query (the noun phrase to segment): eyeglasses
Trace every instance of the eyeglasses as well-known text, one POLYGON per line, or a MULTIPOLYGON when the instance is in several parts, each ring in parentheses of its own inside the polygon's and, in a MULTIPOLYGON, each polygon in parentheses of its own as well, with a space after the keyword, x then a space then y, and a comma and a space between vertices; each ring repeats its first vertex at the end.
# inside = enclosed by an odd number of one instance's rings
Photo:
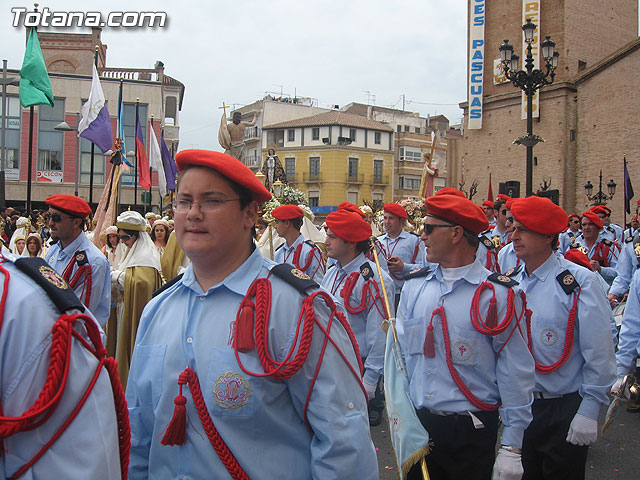
POLYGON ((58 214, 49 214, 45 216, 45 220, 47 221, 51 221, 55 223, 57 223, 61 222, 63 218, 74 218, 70 216, 62 216, 58 214))
POLYGON ((514 218, 513 216, 510 216, 506 217, 506 222, 514 223, 512 222, 514 222, 514 218))
POLYGON ((207 199, 199 201, 196 201, 184 199, 177 199, 174 203, 174 211, 181 213, 185 213, 189 212, 194 204, 198 204, 201 212, 205 213, 209 213, 215 211, 219 209, 227 202, 236 201, 241 199, 238 198, 231 199, 207 199))
POLYGON ((571 221, 570 219, 570 223, 580 223, 580 220, 576 219, 572 219, 571 221))
POLYGON ((432 234, 435 228, 451 228, 457 226, 455 225, 432 224, 425 224, 424 227, 424 231, 426 235, 428 235, 432 234))
POLYGON ((507 209, 503 209, 502 211, 501 209, 501 214, 504 215, 506 215, 508 211, 507 209))
POLYGON ((126 234, 124 235, 118 235, 118 238, 123 241, 128 241, 134 236, 126 234))

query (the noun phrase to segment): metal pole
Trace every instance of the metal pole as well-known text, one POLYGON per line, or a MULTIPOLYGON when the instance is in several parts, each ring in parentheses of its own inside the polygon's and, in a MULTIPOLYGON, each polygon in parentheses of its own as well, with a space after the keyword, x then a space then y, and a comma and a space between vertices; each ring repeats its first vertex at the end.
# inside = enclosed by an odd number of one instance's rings
MULTIPOLYGON (((92 141, 91 148, 90 174, 90 182, 89 203, 92 209, 93 207, 93 187, 94 165, 95 144, 92 141)), ((98 50, 99 48, 96 44, 95 48, 94 59, 94 63, 97 70, 98 60, 98 50)))
MULTIPOLYGON (((533 145, 526 145, 526 196, 528 197, 533 195, 532 190, 533 162, 533 145)), ((533 101, 533 95, 531 91, 527 91, 527 135, 530 139, 533 134, 533 119, 532 115, 533 101)))
MULTIPOLYGON (((148 211, 151 211, 152 199, 152 168, 150 162, 149 163, 149 179, 150 185, 149 190, 148 207, 148 211)), ((151 129, 153 129, 153 115, 151 115, 151 129)), ((152 135, 148 135, 148 139, 150 139, 152 135)), ((147 146, 149 147, 149 142, 148 140, 147 146)))
POLYGON ((599 189, 597 198, 596 203, 596 205, 602 205, 606 203, 603 201, 602 184, 602 170, 600 170, 599 179, 599 189))
POLYGON ((78 197, 79 191, 80 160, 81 152, 81 137, 77 133, 79 125, 80 114, 78 112, 76 115, 76 138, 77 146, 76 151, 75 174, 75 188, 74 195, 78 197))
MULTIPOLYGON (((138 174, 137 153, 137 149, 138 148, 134 149, 135 154, 134 173, 134 205, 137 206, 137 196, 138 174)), ((139 105, 139 100, 137 97, 136 102, 136 115, 134 135, 134 143, 136 142, 137 136, 138 117, 139 105)))
POLYGON ((28 216, 31 210, 31 192, 32 180, 31 178, 32 174, 33 132, 33 126, 34 106, 30 106, 29 138, 28 155, 27 187, 26 214, 28 216))
POLYGON ((6 156, 5 133, 7 119, 6 110, 6 97, 7 81, 6 83, 7 60, 3 60, 3 66, 2 79, 3 83, 2 102, 2 121, 0 139, 0 206, 5 207, 6 198, 5 193, 5 172, 6 156))

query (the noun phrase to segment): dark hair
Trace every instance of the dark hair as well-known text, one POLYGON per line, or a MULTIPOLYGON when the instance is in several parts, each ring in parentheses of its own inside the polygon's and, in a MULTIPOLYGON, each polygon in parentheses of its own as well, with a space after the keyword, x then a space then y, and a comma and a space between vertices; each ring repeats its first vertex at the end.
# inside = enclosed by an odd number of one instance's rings
POLYGON ((371 244, 369 240, 365 240, 356 243, 356 251, 359 253, 363 253, 365 254, 369 252, 371 248, 371 244))
POLYGON ((290 220, 290 221, 292 225, 296 230, 300 231, 301 227, 303 223, 303 218, 299 217, 301 218, 295 218, 290 220))
POLYGON ((496 210, 500 211, 501 207, 506 203, 502 202, 504 201, 498 200, 494 202, 494 207, 493 205, 494 210, 496 210))
POLYGON ((112 248, 116 247, 119 241, 119 239, 116 240, 116 245, 112 245, 109 240, 109 236, 112 235, 116 235, 117 238, 117 233, 107 233, 105 240, 106 244, 111 248, 112 248))
POLYGON ((551 246, 554 251, 558 249, 559 234, 555 234, 551 242, 551 246))
POLYGON ((480 239, 479 239, 478 235, 466 229, 463 229, 463 236, 467 241, 467 242, 472 248, 476 249, 478 248, 480 239))
POLYGON ((162 224, 158 223, 160 224, 154 224, 154 226, 152 227, 150 236, 152 240, 152 241, 156 242, 155 234, 155 230, 156 226, 161 227, 163 227, 165 231, 165 240, 163 241, 167 242, 170 233, 169 230, 166 225, 162 224))

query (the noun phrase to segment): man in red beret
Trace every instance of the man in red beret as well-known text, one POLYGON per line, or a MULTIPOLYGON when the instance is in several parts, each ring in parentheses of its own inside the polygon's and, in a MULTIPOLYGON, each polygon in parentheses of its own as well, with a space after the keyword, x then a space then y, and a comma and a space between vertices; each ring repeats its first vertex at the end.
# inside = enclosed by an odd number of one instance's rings
POLYGON ((597 272, 611 285, 617 274, 616 269, 619 250, 615 243, 605 238, 600 238, 600 233, 603 229, 603 225, 599 215, 590 210, 583 213, 581 221, 582 231, 570 248, 579 248, 588 256, 595 271, 597 272))
MULTIPOLYGON (((533 419, 525 433, 522 451, 525 480, 552 478, 584 479, 588 445, 596 441, 598 429, 597 419, 600 408, 608 403, 608 390, 615 380, 615 366, 611 311, 607 302, 605 292, 594 273, 554 253, 558 235, 566 226, 568 218, 566 213, 547 198, 533 196, 514 200, 510 207, 514 218, 512 238, 516 253, 525 265, 514 277, 527 295, 527 307, 532 310, 530 333, 532 349, 536 364, 536 382, 532 409, 533 419)), ((597 238, 597 230, 586 224, 583 217, 583 232, 590 229, 594 231, 593 238, 597 238)))
POLYGON ((334 298, 298 269, 263 258, 252 237, 259 205, 272 197, 249 168, 229 155, 203 150, 187 150, 177 153, 178 178, 174 221, 177 241, 191 261, 185 272, 148 303, 140 320, 126 391, 131 420, 132 444, 128 479, 167 478, 280 478, 283 471, 295 472, 295 478, 377 478, 378 468, 367 416, 367 397, 361 381, 359 353, 348 321, 338 312, 334 298))
MULTIPOLYGON (((370 249, 371 226, 356 214, 343 210, 329 213, 326 220, 326 244, 328 256, 335 260, 325 276, 322 286, 340 300, 347 312, 347 317, 356 337, 364 363, 363 383, 369 399, 369 417, 370 425, 374 426, 381 423, 384 405, 380 381, 383 371, 385 344, 385 336, 381 328, 382 321, 388 318, 380 279, 375 263, 368 260, 366 256, 370 249)), ((393 303, 395 287, 391 278, 385 271, 381 269, 392 315, 395 311, 393 303)))
POLYGON ((622 227, 611 222, 611 209, 605 205, 598 205, 591 208, 591 210, 599 216, 603 224, 603 228, 600 234, 600 238, 605 238, 617 244, 620 246, 623 241, 623 231, 622 227))
POLYGON ((575 213, 568 216, 568 227, 565 231, 560 233, 559 238, 559 251, 564 254, 568 251, 573 243, 574 243, 581 232, 581 216, 575 213))
POLYGON ((494 204, 494 210, 496 213, 496 225, 489 235, 489 236, 498 250, 505 246, 509 241, 509 232, 506 223, 507 215, 509 211, 505 201, 497 200, 494 204))
MULTIPOLYGON (((409 381, 409 394, 421 421, 436 445, 425 458, 432 479, 492 478, 511 479, 519 479, 523 471, 519 452, 524 431, 531 419, 530 404, 534 381, 534 364, 522 332, 526 332, 522 299, 517 284, 508 277, 490 273, 476 258, 479 234, 487 228, 488 222, 482 208, 465 198, 445 195, 429 197, 425 202, 428 212, 424 227, 427 260, 437 265, 433 269, 426 268, 407 281, 402 292, 397 319, 397 329, 406 364, 409 381), (499 417, 506 420, 501 440, 502 447, 495 456, 499 417)), ((409 478, 421 478, 419 463, 411 472, 409 478)))
POLYGON ((407 220, 408 216, 404 208, 397 203, 384 204, 383 224, 385 233, 377 237, 376 244, 386 260, 389 272, 394 279, 396 296, 395 301, 396 308, 399 301, 400 293, 404 284, 404 275, 414 270, 422 268, 425 263, 425 251, 419 237, 415 233, 405 231, 403 227, 407 220))
POLYGON ((491 227, 496 225, 496 220, 494 210, 494 202, 490 200, 486 200, 482 203, 482 207, 490 226, 491 227))
POLYGON ((88 307, 103 328, 106 324, 111 310, 111 293, 110 266, 106 257, 86 236, 84 232, 85 221, 91 213, 91 209, 87 202, 78 196, 63 194, 58 194, 48 197, 45 201, 49 208, 47 216, 47 221, 54 244, 48 249, 45 259, 65 280, 84 304, 88 307))
POLYGON ((316 283, 320 284, 324 275, 324 261, 322 253, 319 247, 302 235, 300 231, 303 223, 304 211, 299 207, 295 205, 282 205, 272 210, 271 214, 275 219, 275 229, 279 236, 285 239, 285 243, 281 244, 274 253, 274 261, 277 263, 287 263, 293 265, 313 279, 316 283))

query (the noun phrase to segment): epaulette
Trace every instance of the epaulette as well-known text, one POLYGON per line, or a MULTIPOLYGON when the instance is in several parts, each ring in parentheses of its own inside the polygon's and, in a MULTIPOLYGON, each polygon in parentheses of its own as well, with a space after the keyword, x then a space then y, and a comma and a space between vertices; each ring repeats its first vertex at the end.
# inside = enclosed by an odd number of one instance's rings
POLYGON ((360 266, 360 272, 364 280, 366 281, 373 277, 374 275, 370 265, 368 262, 366 262, 360 266))
POLYGON ((630 236, 625 239, 625 243, 630 243, 634 241, 634 237, 633 237, 630 236))
POLYGON ((318 284, 302 271, 288 264, 278 264, 271 269, 271 273, 297 289, 300 293, 305 294, 308 289, 313 288, 317 288, 318 284))
POLYGON ((615 233, 615 229, 614 231, 613 227, 609 226, 607 226, 607 230, 613 233, 615 233))
POLYGON ((15 264, 17 268, 34 281, 41 287, 52 301, 61 314, 71 309, 77 309, 84 313, 85 308, 74 292, 63 278, 43 259, 39 257, 24 257, 16 260, 15 264))
POLYGON ((431 269, 430 267, 422 267, 424 268, 414 270, 404 275, 404 279, 406 280, 423 277, 427 276, 430 273, 431 269))
POLYGON ((494 244, 490 239, 483 235, 480 235, 479 238, 482 243, 487 249, 491 250, 496 248, 494 244))
POLYGON ((326 267, 327 269, 327 270, 336 266, 338 264, 334 262, 335 263, 332 263, 326 267))
POLYGON ((283 243, 279 245, 274 251, 276 251, 283 247, 285 244, 286 243, 283 243))
POLYGON ((76 261, 76 262, 79 267, 88 264, 89 262, 86 254, 85 251, 78 251, 74 254, 76 261))
POLYGON ((571 294, 579 285, 574 276, 569 270, 565 270, 556 277, 557 280, 567 295, 571 294))
POLYGON ((384 236, 385 234, 386 236, 386 232, 384 233, 382 233, 375 238, 380 238, 384 236))
POLYGON ((305 240, 304 244, 305 243, 314 248, 320 249, 320 248, 316 243, 311 240, 305 240))
POLYGON ((161 287, 152 293, 152 298, 156 298, 155 297, 171 287, 175 284, 181 280, 184 274, 183 273, 181 274, 176 276, 161 287))
POLYGON ((420 236, 416 233, 413 231, 411 231, 407 232, 419 238, 420 236))
POLYGON ((494 273, 488 276, 488 280, 499 284, 509 288, 520 284, 512 278, 504 274, 494 273))
POLYGON ((493 229, 494 228, 490 228, 482 232, 481 233, 480 235, 484 235, 491 232, 493 229))
POLYGON ((513 277, 518 274, 521 270, 522 269, 522 265, 519 266, 508 270, 503 274, 509 277, 513 277))
POLYGON ((613 243, 613 242, 607 239, 603 239, 602 242, 605 245, 610 247, 613 243))

